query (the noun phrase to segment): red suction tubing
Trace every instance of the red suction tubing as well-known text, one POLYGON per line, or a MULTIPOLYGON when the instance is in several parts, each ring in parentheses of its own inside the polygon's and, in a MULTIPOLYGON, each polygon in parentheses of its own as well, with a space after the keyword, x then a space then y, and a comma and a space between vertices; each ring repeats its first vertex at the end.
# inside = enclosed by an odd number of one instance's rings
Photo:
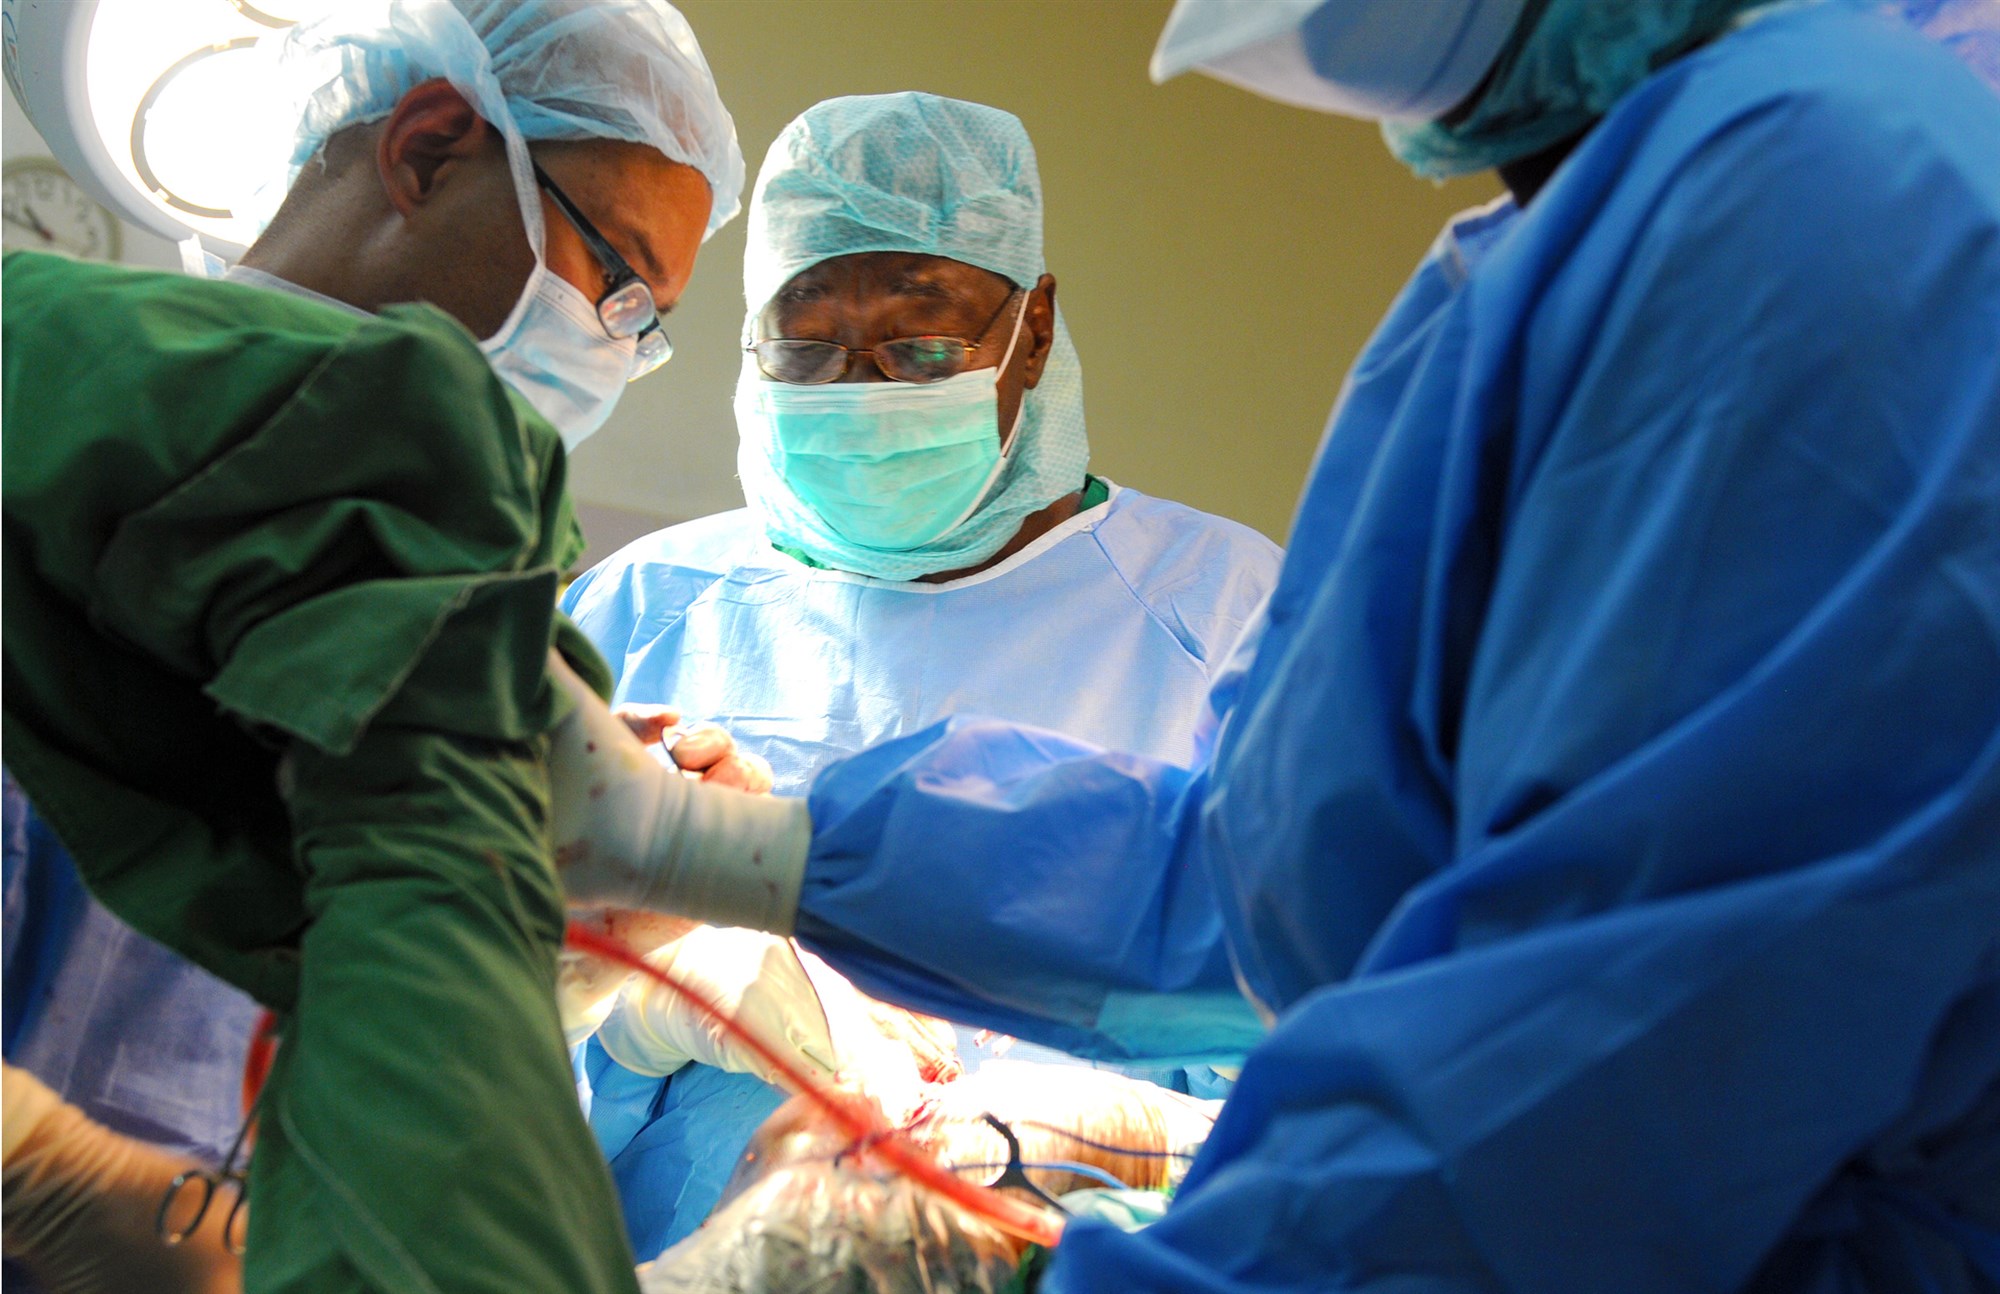
POLYGON ((1058 1215, 1009 1195, 973 1183, 946 1170, 904 1134, 887 1124, 869 1102, 826 1086, 729 1014, 710 997, 642 958, 620 942, 572 923, 565 934, 570 949, 601 957, 646 975, 689 1001, 780 1074, 791 1089, 811 1100, 850 1135, 861 1149, 918 1184, 948 1198, 1012 1236, 1046 1247, 1054 1247, 1061 1238, 1063 1222, 1058 1215))
POLYGON ((277 1015, 267 1008, 261 1012, 246 1054, 241 1096, 243 1113, 246 1120, 250 1118, 265 1084, 274 1059, 277 1045, 277 1015))

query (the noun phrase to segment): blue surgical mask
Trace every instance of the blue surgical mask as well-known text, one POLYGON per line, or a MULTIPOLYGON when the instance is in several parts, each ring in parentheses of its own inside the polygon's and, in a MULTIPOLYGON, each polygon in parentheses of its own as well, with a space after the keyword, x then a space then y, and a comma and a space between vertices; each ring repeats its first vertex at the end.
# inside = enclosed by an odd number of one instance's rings
MULTIPOLYGON (((974 369, 930 385, 887 382, 799 385, 764 381, 747 386, 736 410, 745 431, 773 447, 774 466, 789 488, 843 542, 866 550, 900 552, 925 546, 950 533, 979 509, 1007 464, 998 419, 998 377, 1012 359, 1029 298, 1024 294, 1006 353, 997 367, 974 369)), ((792 537, 817 560, 852 569, 852 553, 792 537)))
POLYGON ((634 367, 636 340, 608 336, 590 299, 538 260, 509 323, 480 344, 495 371, 557 429, 570 452, 602 426, 621 395, 634 367))

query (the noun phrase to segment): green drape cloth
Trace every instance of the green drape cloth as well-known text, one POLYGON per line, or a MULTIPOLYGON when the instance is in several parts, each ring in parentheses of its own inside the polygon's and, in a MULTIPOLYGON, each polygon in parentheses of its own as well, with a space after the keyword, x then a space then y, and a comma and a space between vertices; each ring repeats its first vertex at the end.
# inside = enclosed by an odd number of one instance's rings
POLYGON ((553 606, 561 571, 580 551, 557 433, 509 395, 461 327, 428 307, 398 307, 368 319, 253 287, 11 254, 4 267, 4 549, 0 548, 6 761, 107 908, 286 1015, 253 1166, 249 1290, 631 1291, 635 1284, 612 1190, 576 1103, 551 991, 564 911, 548 854, 545 734, 565 711, 544 667, 552 643, 602 685, 603 664, 553 606))

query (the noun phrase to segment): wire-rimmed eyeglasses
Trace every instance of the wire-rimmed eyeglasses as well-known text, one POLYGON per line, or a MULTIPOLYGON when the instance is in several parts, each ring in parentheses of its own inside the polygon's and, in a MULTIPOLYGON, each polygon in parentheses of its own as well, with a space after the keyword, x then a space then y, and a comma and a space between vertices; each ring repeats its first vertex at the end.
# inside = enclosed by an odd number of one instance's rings
POLYGON ((974 355, 1022 290, 1016 287, 978 332, 976 341, 941 335, 925 335, 892 339, 867 349, 852 349, 831 341, 779 338, 754 341, 744 348, 755 355, 759 370, 770 379, 788 384, 813 385, 835 382, 847 374, 857 356, 870 356, 884 376, 899 383, 922 384, 940 382, 967 370, 974 355))

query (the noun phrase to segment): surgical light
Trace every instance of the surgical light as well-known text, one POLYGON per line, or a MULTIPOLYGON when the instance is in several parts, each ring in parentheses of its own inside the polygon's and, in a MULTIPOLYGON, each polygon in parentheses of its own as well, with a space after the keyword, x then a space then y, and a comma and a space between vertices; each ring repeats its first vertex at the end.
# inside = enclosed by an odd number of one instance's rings
POLYGON ((176 241, 194 234, 225 255, 239 254, 257 233, 250 200, 262 185, 280 180, 289 135, 258 42, 325 8, 326 0, 7 0, 1 22, 6 78, 58 161, 78 182, 132 222, 176 241))

